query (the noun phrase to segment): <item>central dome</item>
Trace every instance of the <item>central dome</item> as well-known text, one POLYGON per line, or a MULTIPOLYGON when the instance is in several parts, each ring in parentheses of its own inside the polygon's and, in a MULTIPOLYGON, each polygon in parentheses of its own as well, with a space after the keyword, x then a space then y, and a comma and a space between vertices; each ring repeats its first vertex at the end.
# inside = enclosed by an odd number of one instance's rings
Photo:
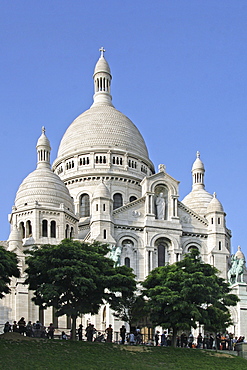
POLYGON ((115 150, 121 151, 145 161, 152 167, 145 142, 141 134, 132 121, 114 107, 112 103, 111 88, 111 80, 112 78, 110 68, 104 57, 104 49, 100 48, 101 55, 95 67, 93 76, 94 82, 94 99, 92 107, 77 117, 68 128, 63 137, 59 146, 57 160, 64 160, 75 155, 88 152, 115 150))
POLYGON ((119 149, 140 157, 144 159, 149 160, 147 148, 143 138, 136 126, 123 114, 110 105, 94 105, 89 109, 76 118, 68 128, 61 141, 58 151, 58 157, 66 157, 81 152, 90 151, 97 148, 108 149, 119 149))

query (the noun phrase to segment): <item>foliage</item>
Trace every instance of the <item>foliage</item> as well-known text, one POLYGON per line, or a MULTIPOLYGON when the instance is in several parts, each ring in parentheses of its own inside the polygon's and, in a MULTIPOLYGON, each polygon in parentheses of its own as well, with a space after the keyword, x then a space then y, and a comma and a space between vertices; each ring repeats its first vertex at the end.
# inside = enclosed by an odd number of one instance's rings
POLYGON ((146 302, 142 295, 138 295, 133 293, 133 294, 124 295, 119 299, 114 300, 111 304, 111 307, 114 311, 114 316, 115 316, 126 322, 130 325, 130 327, 134 325, 138 326, 138 323, 148 316, 149 312, 146 302))
POLYGON ((108 245, 95 242, 91 244, 65 239, 57 246, 45 245, 28 252, 27 260, 28 268, 25 270, 28 275, 26 282, 34 293, 33 302, 41 307, 46 308, 49 306, 55 307, 57 316, 66 314, 72 317, 72 334, 75 338, 75 322, 77 317, 81 314, 89 313, 96 314, 101 304, 105 301, 111 300, 117 292, 127 292, 129 288, 134 284, 134 279, 130 269, 124 266, 115 268, 112 260, 105 256, 109 251, 108 245))
POLYGON ((238 300, 237 296, 230 293, 229 285, 223 278, 219 277, 217 269, 210 265, 202 262, 198 251, 194 249, 189 254, 185 255, 184 259, 174 264, 154 269, 142 284, 146 290, 144 293, 148 299, 149 306, 151 310, 151 318, 152 322, 166 328, 172 328, 173 332, 173 344, 175 345, 176 334, 179 329, 188 330, 192 327, 196 327, 198 322, 206 325, 211 328, 218 325, 215 319, 215 313, 223 312, 220 326, 229 325, 229 312, 227 306, 231 306, 236 304, 238 300))
POLYGON ((10 293, 10 289, 8 285, 9 283, 10 285, 10 277, 14 277, 18 278, 20 276, 20 272, 18 266, 18 260, 16 254, 13 252, 8 251, 2 246, 0 246, 0 298, 3 298, 4 295, 10 293))

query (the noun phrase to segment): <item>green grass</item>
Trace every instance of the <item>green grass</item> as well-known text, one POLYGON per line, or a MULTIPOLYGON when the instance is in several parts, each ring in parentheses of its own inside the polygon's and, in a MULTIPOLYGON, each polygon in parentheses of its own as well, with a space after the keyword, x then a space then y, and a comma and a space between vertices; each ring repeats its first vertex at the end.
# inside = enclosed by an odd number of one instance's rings
POLYGON ((99 343, 77 342, 57 340, 41 340, 19 341, 0 339, 0 369, 3 370, 50 369, 62 369, 66 370, 79 369, 85 369, 89 370, 94 369, 102 370, 107 369, 121 370, 142 369, 157 369, 161 368, 178 370, 183 369, 218 370, 247 369, 247 361, 234 355, 230 355, 195 349, 187 349, 177 348, 177 349, 158 347, 144 347, 140 346, 136 347, 115 345, 110 343, 99 343))

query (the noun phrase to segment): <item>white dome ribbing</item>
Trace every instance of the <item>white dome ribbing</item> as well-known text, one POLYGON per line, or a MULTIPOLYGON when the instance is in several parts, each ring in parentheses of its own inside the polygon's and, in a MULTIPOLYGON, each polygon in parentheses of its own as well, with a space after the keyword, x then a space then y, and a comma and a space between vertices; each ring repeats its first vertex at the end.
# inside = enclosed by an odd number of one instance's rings
POLYGON ((96 65, 94 75, 94 88, 95 86, 94 102, 90 108, 76 118, 68 128, 63 137, 59 146, 57 160, 83 153, 102 149, 107 150, 118 149, 135 156, 141 157, 145 161, 150 162, 146 145, 141 134, 132 121, 119 111, 114 108, 111 102, 110 88, 111 80, 110 68, 103 55, 104 49, 101 49, 101 55, 96 65))

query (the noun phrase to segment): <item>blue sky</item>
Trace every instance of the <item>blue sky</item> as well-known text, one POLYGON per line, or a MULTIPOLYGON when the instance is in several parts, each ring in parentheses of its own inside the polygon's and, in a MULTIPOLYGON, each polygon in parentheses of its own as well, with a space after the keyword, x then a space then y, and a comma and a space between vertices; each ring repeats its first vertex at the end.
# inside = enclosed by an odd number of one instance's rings
POLYGON ((113 104, 136 124, 145 139, 151 159, 157 168, 160 163, 165 163, 168 173, 180 182, 180 200, 191 191, 191 167, 198 149, 206 169, 205 179, 206 189, 211 193, 216 192, 227 214, 227 225, 232 231, 232 248, 235 253, 239 244, 247 257, 246 226, 245 215, 247 206, 246 187, 247 175, 246 171, 247 71, 247 1, 243 0, 202 0, 132 0, 78 1, 49 0, 42 1, 32 0, 2 0, 0 4, 0 63, 1 177, 0 240, 6 240, 9 234, 8 215, 11 211, 17 189, 24 178, 36 168, 36 143, 44 124, 52 146, 52 161, 56 158, 59 143, 66 129, 76 116, 88 109, 92 102, 93 86, 92 74, 102 45, 106 50, 105 57, 110 65, 113 77, 112 86, 113 104))

